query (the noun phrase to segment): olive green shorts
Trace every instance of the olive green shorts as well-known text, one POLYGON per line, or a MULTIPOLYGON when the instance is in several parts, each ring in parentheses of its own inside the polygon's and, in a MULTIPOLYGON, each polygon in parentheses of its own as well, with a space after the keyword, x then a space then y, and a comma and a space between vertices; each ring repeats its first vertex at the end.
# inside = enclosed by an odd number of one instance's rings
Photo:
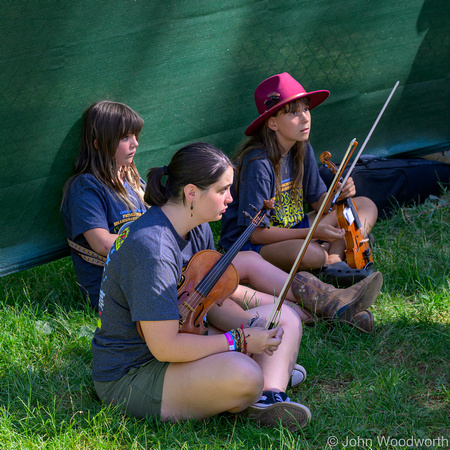
POLYGON ((103 403, 118 406, 129 415, 137 418, 141 418, 153 416, 160 417, 161 409, 161 403, 165 372, 166 372, 169 363, 159 361, 154 359, 139 367, 131 369, 125 376, 118 380, 104 382, 94 381, 95 390, 103 403))

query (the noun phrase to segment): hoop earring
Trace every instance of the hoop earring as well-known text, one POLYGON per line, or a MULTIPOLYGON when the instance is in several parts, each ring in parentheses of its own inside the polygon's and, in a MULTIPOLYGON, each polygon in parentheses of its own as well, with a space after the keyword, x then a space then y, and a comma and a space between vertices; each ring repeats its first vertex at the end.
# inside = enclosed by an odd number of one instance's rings
POLYGON ((191 212, 190 211, 190 216, 193 217, 193 202, 191 202, 190 210, 191 212))

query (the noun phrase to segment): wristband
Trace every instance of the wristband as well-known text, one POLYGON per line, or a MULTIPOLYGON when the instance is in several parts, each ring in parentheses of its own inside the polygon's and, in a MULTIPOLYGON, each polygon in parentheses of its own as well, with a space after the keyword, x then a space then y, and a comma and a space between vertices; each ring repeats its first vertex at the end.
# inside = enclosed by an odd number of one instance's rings
POLYGON ((231 333, 229 332, 225 333, 225 335, 227 340, 229 348, 229 351, 236 351, 236 344, 234 339, 231 333))

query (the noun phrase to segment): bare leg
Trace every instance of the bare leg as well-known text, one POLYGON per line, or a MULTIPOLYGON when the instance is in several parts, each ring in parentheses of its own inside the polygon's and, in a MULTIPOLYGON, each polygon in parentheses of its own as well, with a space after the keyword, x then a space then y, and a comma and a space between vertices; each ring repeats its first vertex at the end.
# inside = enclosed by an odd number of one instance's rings
MULTIPOLYGON (((240 285, 232 297, 242 308, 247 309, 266 304, 273 305, 280 293, 288 277, 288 274, 262 258, 258 253, 251 251, 239 252, 232 262, 238 271, 241 283, 250 285, 253 289, 240 285)), ((302 309, 296 304, 297 300, 291 289, 289 289, 286 296, 286 303, 294 309, 303 321, 311 317, 304 313, 302 309)))
MULTIPOLYGON (((264 390, 281 391, 285 390, 298 356, 298 351, 302 335, 302 326, 301 321, 297 313, 288 306, 283 305, 280 316, 278 317, 277 322, 284 330, 282 342, 276 351, 270 356, 264 353, 259 355, 252 355, 253 359, 258 363, 262 370, 264 377, 264 390)), ((223 322, 223 317, 238 317, 242 312, 241 308, 233 301, 226 300, 221 307, 214 306, 208 312, 208 321, 224 330, 229 325, 223 322)), ((274 303, 259 306, 246 311, 245 319, 249 320, 251 318, 257 316, 265 319, 269 318, 274 308, 274 303)), ((209 333, 223 333, 223 331, 219 331, 209 325, 209 333)))
MULTIPOLYGON (((264 305, 270 305, 273 307, 278 298, 278 295, 267 294, 262 292, 257 291, 247 286, 240 285, 235 292, 230 298, 236 302, 240 307, 246 310, 249 310, 256 307, 264 305)), ((300 306, 290 299, 293 295, 291 289, 289 289, 288 294, 284 303, 294 310, 301 319, 303 321, 309 320, 311 316, 305 313, 300 306)))
POLYGON ((376 204, 370 199, 366 197, 356 197, 353 199, 358 211, 358 216, 363 227, 367 235, 371 231, 377 220, 378 216, 378 212, 376 204))
MULTIPOLYGON (((283 305, 279 319, 279 323, 284 331, 282 342, 276 351, 270 356, 263 354, 253 356, 253 358, 260 366, 264 375, 264 390, 279 391, 285 391, 294 366, 297 360, 302 333, 301 321, 298 315, 289 307, 283 305)), ((264 318, 269 317, 273 309, 273 305, 264 305, 249 311, 264 318)))
MULTIPOLYGON (((286 272, 290 272, 291 269, 303 245, 304 241, 299 239, 293 239, 265 245, 261 248, 260 252, 261 256, 269 262, 278 267, 286 272)), ((305 270, 318 269, 326 263, 327 255, 322 246, 315 242, 311 242, 308 246, 298 270, 305 270)))
POLYGON ((161 408, 161 420, 180 419, 201 419, 213 416, 225 411, 235 413, 243 410, 260 398, 264 382, 262 371, 256 362, 246 355, 234 352, 224 352, 195 361, 187 363, 174 363, 170 364, 165 375, 161 408))

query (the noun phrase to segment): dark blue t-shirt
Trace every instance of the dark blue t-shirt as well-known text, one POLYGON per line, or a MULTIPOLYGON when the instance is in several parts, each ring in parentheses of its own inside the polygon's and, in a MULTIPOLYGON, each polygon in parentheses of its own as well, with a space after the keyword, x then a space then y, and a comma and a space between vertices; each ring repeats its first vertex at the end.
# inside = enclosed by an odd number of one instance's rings
POLYGON ((130 225, 120 235, 109 253, 100 292, 99 310, 100 318, 92 343, 93 357, 93 378, 97 381, 110 381, 119 379, 127 373, 131 368, 140 366, 153 358, 147 346, 138 333, 136 321, 179 320, 177 292, 177 285, 181 278, 182 269, 199 250, 214 249, 213 234, 208 224, 203 224, 190 231, 187 240, 181 239, 160 207, 154 206, 130 225))
MULTIPOLYGON (((139 198, 133 189, 125 182, 125 187, 131 201, 137 207, 132 211, 121 201, 112 190, 100 182, 92 174, 82 174, 73 180, 66 195, 62 208, 66 237, 80 245, 91 250, 91 248, 82 234, 87 231, 94 228, 104 228, 115 235, 124 223, 135 220, 146 211, 146 206, 139 198)), ((92 264, 82 259, 79 255, 72 252, 72 260, 80 288, 85 298, 88 294, 92 306, 97 308, 101 279, 104 268, 92 264)))
POLYGON ((236 194, 236 179, 234 180, 231 192, 233 199, 222 219, 221 237, 219 244, 224 248, 228 250, 235 241, 243 232, 250 223, 250 219, 241 212, 246 210, 253 218, 255 211, 248 205, 251 204, 259 210, 263 205, 263 200, 275 199, 275 210, 271 213, 275 215, 271 221, 271 226, 290 228, 299 224, 305 216, 304 203, 315 203, 327 189, 319 174, 318 166, 311 146, 308 142, 305 148, 303 186, 293 186, 292 177, 293 171, 291 153, 287 154, 280 162, 282 206, 277 203, 275 188, 275 171, 265 149, 256 150, 247 155, 243 162, 239 186, 239 195, 236 194), (297 207, 293 200, 293 192, 294 188, 301 200, 297 207))

